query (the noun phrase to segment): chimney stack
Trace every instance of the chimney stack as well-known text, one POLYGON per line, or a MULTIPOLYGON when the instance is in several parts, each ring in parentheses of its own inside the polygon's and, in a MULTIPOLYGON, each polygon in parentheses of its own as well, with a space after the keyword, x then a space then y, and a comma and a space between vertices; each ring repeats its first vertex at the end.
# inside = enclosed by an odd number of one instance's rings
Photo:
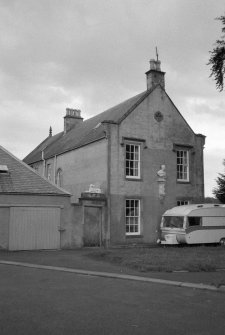
POLYGON ((66 108, 66 116, 64 118, 64 134, 65 134, 74 127, 79 124, 83 122, 83 118, 81 116, 81 111, 78 109, 76 109, 66 108))
POLYGON ((153 88, 157 85, 160 84, 165 90, 165 82, 164 78, 165 72, 162 72, 161 69, 161 62, 157 59, 158 60, 151 59, 150 62, 150 70, 146 72, 147 86, 147 90, 149 90, 153 88))

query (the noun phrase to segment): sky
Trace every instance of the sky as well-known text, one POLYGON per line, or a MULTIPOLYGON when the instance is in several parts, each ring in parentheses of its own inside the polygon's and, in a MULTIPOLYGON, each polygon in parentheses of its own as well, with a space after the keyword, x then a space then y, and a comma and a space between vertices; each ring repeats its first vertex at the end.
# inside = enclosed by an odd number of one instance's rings
POLYGON ((206 135, 206 142, 204 152, 205 186, 205 196, 212 196, 212 190, 216 185, 217 174, 225 172, 222 163, 225 156, 224 132, 225 128, 225 92, 216 91, 215 81, 210 77, 210 68, 207 64, 215 41, 221 37, 221 22, 214 18, 225 14, 225 0, 71 0, 0 0, 0 144, 16 156, 22 159, 48 136, 50 125, 53 130, 53 135, 63 130, 63 119, 67 107, 80 109, 85 120, 147 89, 145 72, 149 70, 149 60, 156 57, 154 49, 157 45, 162 71, 166 72, 165 79, 166 91, 176 106, 194 131, 206 135))

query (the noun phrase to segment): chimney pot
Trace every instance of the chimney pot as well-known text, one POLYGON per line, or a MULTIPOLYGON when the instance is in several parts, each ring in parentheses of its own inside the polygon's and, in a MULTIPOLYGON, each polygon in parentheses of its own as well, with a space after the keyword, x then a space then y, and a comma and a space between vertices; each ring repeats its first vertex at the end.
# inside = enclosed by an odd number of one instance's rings
POLYGON ((66 116, 64 118, 64 134, 68 132, 69 130, 77 125, 83 121, 83 118, 81 116, 81 110, 78 109, 66 108, 66 116))
POLYGON ((149 69, 146 73, 147 79, 147 90, 149 90, 153 88, 157 85, 160 84, 165 90, 165 83, 164 78, 165 72, 162 72, 161 69, 161 61, 152 59, 150 61, 150 71, 149 69))
POLYGON ((66 108, 66 115, 74 117, 80 117, 81 111, 82 110, 76 109, 66 108))
POLYGON ((156 68, 156 61, 153 59, 151 59, 150 62, 150 70, 155 70, 156 68))
POLYGON ((161 71, 161 61, 157 60, 159 61, 156 61, 156 69, 157 71, 161 71))

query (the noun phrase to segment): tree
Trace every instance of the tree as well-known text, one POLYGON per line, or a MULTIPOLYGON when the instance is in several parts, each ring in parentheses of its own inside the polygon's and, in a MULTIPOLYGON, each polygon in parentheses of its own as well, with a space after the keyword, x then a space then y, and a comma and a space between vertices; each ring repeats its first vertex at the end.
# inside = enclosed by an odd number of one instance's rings
MULTIPOLYGON (((225 203, 225 174, 219 173, 219 178, 218 176, 216 180, 218 187, 213 189, 213 193, 216 197, 221 203, 225 203)), ((225 166, 225 159, 223 162, 224 168, 225 166)))
MULTIPOLYGON (((215 44, 215 48, 211 51, 210 52, 211 56, 209 60, 208 65, 211 65, 211 72, 210 77, 214 77, 214 78, 216 82, 216 88, 220 91, 222 91, 224 86, 225 66, 225 35, 221 35, 221 39, 217 40, 215 44)), ((216 19, 221 21, 222 23, 222 33, 225 33, 225 15, 217 18, 216 19)))
POLYGON ((219 203, 218 199, 217 199, 213 197, 205 197, 204 199, 204 203, 208 203, 217 204, 219 203))

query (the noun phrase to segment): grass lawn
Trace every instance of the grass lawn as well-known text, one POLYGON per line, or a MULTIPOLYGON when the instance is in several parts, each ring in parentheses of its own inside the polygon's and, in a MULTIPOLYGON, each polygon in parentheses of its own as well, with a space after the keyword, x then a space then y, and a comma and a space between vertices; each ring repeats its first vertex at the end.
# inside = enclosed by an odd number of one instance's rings
POLYGON ((154 271, 164 271, 168 272, 185 270, 194 272, 203 271, 214 271, 217 269, 225 269, 225 247, 217 246, 195 246, 173 247, 169 246, 165 247, 160 246, 158 247, 143 247, 117 248, 94 250, 86 255, 94 259, 112 263, 143 272, 154 271))

